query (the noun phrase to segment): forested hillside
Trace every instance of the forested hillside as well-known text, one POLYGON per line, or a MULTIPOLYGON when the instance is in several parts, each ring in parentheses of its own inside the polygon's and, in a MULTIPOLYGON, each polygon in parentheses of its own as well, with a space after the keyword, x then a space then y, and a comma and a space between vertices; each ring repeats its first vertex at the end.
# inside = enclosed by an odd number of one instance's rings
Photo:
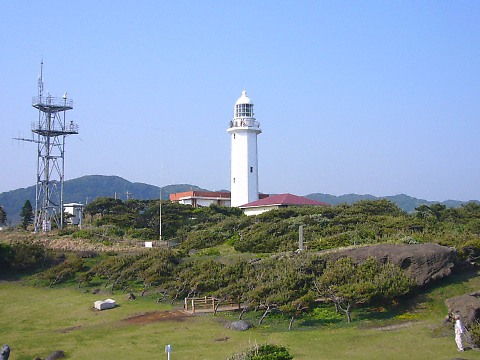
MULTIPOLYGON (((144 200, 151 199, 158 199, 160 192, 159 187, 142 183, 133 183, 117 176, 91 175, 65 181, 64 198, 64 203, 77 202, 85 204, 90 202, 99 197, 116 197, 125 201, 127 198, 144 200)), ((319 193, 314 193, 306 196, 312 199, 334 205, 345 203, 350 204, 363 200, 369 200, 386 199, 393 202, 406 212, 412 212, 417 207, 421 205, 430 205, 438 202, 414 198, 404 194, 392 196, 380 197, 376 197, 372 195, 362 195, 352 194, 337 196, 319 193)), ((20 222, 20 211, 26 200, 29 200, 34 206, 35 202, 35 185, 31 187, 13 190, 8 192, 0 193, 0 204, 6 212, 8 219, 12 224, 16 224, 20 222)), ((162 199, 167 200, 170 194, 180 192, 192 190, 206 190, 195 185, 187 184, 177 184, 162 187, 162 199)), ((460 207, 464 202, 450 200, 440 203, 449 207, 460 207)))
MULTIPOLYGON (((160 195, 160 187, 141 183, 133 183, 117 176, 90 175, 66 181, 64 184, 64 203, 75 202, 86 204, 99 197, 114 197, 125 200, 128 198, 137 199, 158 199, 160 195)), ((15 224, 20 222, 20 211, 26 200, 30 200, 33 205, 35 204, 35 186, 14 190, 8 192, 0 193, 0 204, 4 209, 7 214, 8 220, 15 224)), ((181 192, 191 190, 202 190, 198 186, 187 184, 177 184, 162 187, 162 199, 168 199, 171 193, 181 192)))

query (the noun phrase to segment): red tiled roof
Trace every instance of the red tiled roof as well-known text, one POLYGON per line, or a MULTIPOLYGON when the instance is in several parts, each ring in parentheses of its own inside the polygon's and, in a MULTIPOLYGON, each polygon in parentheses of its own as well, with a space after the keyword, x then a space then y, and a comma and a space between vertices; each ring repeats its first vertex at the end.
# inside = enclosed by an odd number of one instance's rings
POLYGON ((285 194, 280 194, 274 195, 240 206, 240 208, 260 207, 265 206, 276 206, 299 205, 324 206, 330 206, 330 204, 325 203, 314 200, 304 197, 287 193, 285 194))

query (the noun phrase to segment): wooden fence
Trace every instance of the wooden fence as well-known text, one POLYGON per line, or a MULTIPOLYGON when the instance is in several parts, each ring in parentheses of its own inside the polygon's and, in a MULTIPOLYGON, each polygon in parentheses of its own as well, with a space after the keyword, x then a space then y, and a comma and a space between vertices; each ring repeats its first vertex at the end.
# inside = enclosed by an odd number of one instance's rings
POLYGON ((218 299, 213 297, 205 296, 206 297, 186 298, 184 300, 184 310, 190 312, 194 314, 197 312, 207 312, 224 311, 240 309, 242 305, 231 302, 222 302, 218 299))

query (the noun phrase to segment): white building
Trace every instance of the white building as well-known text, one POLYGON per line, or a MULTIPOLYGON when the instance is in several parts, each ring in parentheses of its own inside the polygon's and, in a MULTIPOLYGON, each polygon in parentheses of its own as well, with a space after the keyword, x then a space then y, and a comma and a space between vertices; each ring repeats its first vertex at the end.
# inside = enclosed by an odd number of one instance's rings
POLYGON ((258 180, 258 165, 257 142, 257 135, 261 133, 260 125, 254 117, 253 107, 253 103, 244 90, 240 98, 236 101, 234 109, 234 116, 227 131, 231 136, 231 207, 237 207, 255 201, 259 199, 258 180))
POLYGON ((245 215, 249 216, 254 215, 258 215, 271 210, 284 208, 292 206, 330 206, 328 203, 321 202, 304 197, 287 193, 285 194, 279 194, 265 197, 253 202, 239 206, 243 211, 245 215))
POLYGON ((199 191, 186 191, 188 192, 174 193, 170 194, 170 201, 186 205, 190 205, 194 207, 207 207, 212 204, 230 207, 230 192, 221 192, 199 191))
POLYGON ((77 225, 81 226, 82 225, 83 213, 84 205, 79 203, 67 203, 69 204, 64 204, 64 212, 66 216, 66 222, 69 224, 77 225))

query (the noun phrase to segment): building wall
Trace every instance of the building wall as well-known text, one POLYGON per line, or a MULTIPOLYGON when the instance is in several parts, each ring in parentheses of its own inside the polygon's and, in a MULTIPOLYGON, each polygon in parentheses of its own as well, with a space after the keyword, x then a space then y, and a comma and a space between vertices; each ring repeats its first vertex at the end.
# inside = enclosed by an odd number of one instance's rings
POLYGON ((230 130, 231 136, 231 206, 240 206, 258 200, 258 167, 257 144, 257 138, 258 130, 246 128, 233 128, 230 130))
POLYGON ((215 204, 223 206, 230 206, 230 193, 226 192, 219 192, 197 191, 188 191, 186 192, 170 194, 170 201, 175 202, 186 205, 190 205, 195 207, 200 206, 204 207, 209 206, 212 204, 215 204))
POLYGON ((258 215, 271 210, 277 209, 280 207, 278 206, 263 206, 265 207, 261 207, 245 208, 243 210, 244 214, 248 216, 258 215))
POLYGON ((73 215, 67 219, 67 223, 75 225, 77 225, 81 224, 81 219, 83 215, 83 205, 81 204, 65 204, 64 207, 64 212, 67 214, 73 215))

